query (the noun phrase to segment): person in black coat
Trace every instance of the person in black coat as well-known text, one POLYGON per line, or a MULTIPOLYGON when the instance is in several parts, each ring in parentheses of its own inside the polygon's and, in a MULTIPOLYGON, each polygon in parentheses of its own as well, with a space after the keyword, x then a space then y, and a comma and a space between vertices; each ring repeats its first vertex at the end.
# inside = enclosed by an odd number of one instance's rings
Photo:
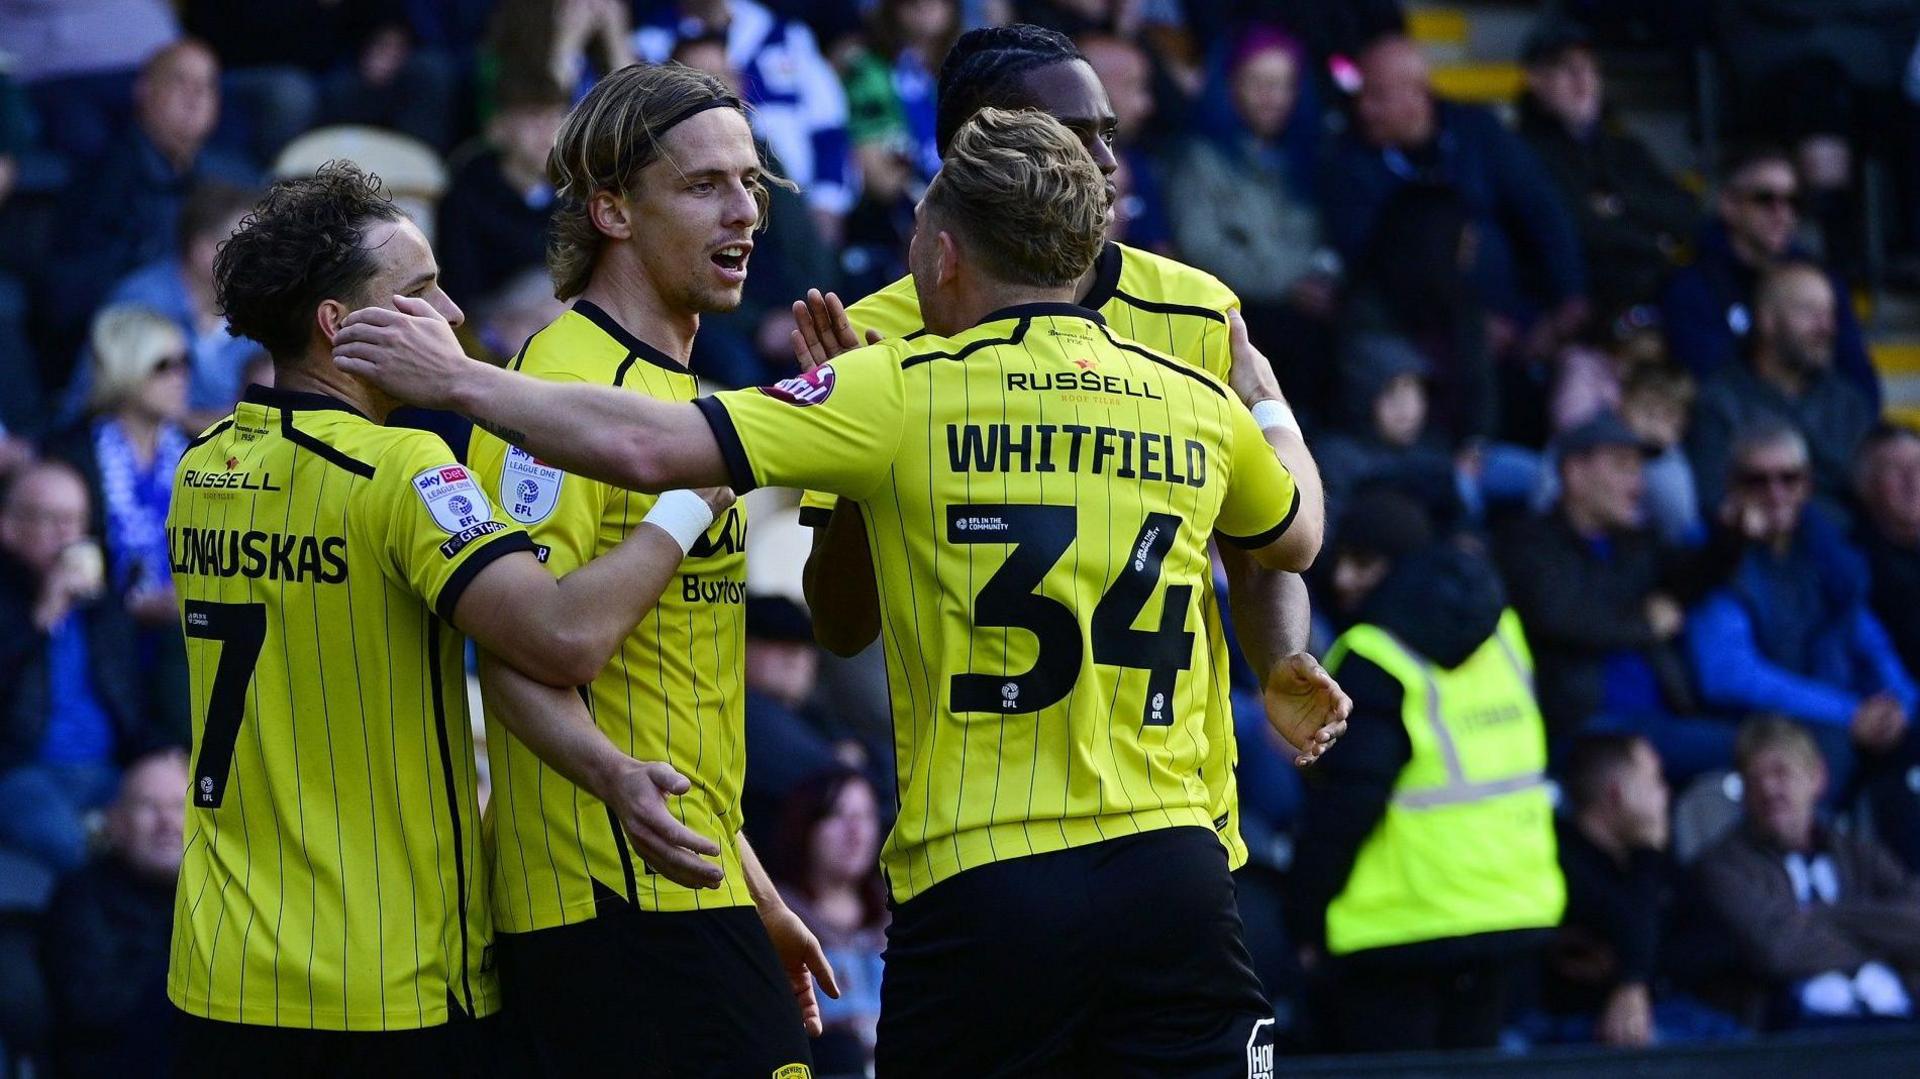
POLYGON ((56 1072, 70 1079, 146 1074, 170 1057, 174 1010, 166 995, 174 895, 183 849, 184 793, 189 781, 186 759, 179 751, 165 751, 145 757, 127 769, 118 798, 107 813, 108 850, 62 882, 51 907, 41 949, 53 1005, 56 1072))
POLYGON ((21 471, 0 501, 0 806, 0 843, 63 871, 82 862, 86 846, 85 814, 113 797, 121 765, 158 746, 185 741, 185 732, 167 732, 154 722, 147 684, 136 664, 135 627, 105 586, 98 547, 84 540, 90 509, 83 479, 68 465, 42 462, 21 471))
POLYGON ((1523 52, 1528 90, 1520 105, 1519 133, 1542 163, 1575 219, 1596 307, 1603 317, 1632 305, 1651 302, 1698 216, 1698 203, 1658 163, 1643 141, 1627 130, 1606 106, 1601 70, 1585 31, 1575 24, 1551 22, 1534 31, 1523 52))
POLYGON ((486 149, 457 166, 438 211, 436 235, 444 288, 462 304, 477 305, 497 294, 515 275, 529 267, 544 266, 549 220, 554 194, 546 172, 546 159, 568 105, 567 95, 548 78, 521 76, 503 81, 499 91, 499 110, 488 125, 486 149))
POLYGON ((1611 413, 1604 413, 1566 432, 1557 443, 1563 497, 1548 514, 1512 521, 1496 536, 1496 555, 1535 654, 1541 707, 1550 733, 1557 740, 1595 728, 1641 733, 1651 740, 1677 779, 1731 764, 1734 731, 1724 722, 1690 719, 1700 710, 1677 641, 1685 622, 1684 609, 1726 575, 1737 562, 1739 541, 1718 530, 1705 550, 1675 547, 1662 543, 1642 522, 1644 449, 1636 435, 1611 413))

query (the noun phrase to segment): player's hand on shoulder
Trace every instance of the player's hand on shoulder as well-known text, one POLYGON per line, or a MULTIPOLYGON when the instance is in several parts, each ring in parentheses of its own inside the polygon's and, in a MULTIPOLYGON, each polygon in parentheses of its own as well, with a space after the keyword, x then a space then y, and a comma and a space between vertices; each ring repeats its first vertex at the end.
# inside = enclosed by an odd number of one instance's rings
POLYGON ((1271 362, 1251 341, 1240 311, 1236 308, 1227 312, 1232 361, 1229 373, 1230 387, 1248 408, 1264 400, 1285 400, 1271 362))
POLYGON ((469 361, 446 318, 430 304, 414 297, 394 296, 392 307, 369 306, 349 313, 334 334, 332 351, 336 364, 346 372, 367 380, 401 401, 428 408, 451 408, 454 387, 469 361))
POLYGON ((1280 659, 1268 675, 1264 692, 1264 700, 1270 723, 1274 729, 1295 751, 1294 763, 1301 767, 1314 763, 1344 734, 1352 707, 1351 700, 1338 684, 1310 653, 1296 652, 1280 659))
POLYGON ((661 762, 633 761, 606 785, 604 800, 619 819, 631 842, 650 868, 675 883, 691 888, 715 888, 721 883, 725 872, 720 866, 705 859, 720 855, 720 845, 683 825, 668 809, 668 799, 684 794, 691 787, 690 781, 669 765, 661 762))
POLYGON ((867 330, 864 342, 854 329, 843 305, 836 293, 810 289, 805 299, 795 301, 792 308, 795 327, 790 335, 799 369, 805 373, 845 352, 883 340, 879 331, 867 330))

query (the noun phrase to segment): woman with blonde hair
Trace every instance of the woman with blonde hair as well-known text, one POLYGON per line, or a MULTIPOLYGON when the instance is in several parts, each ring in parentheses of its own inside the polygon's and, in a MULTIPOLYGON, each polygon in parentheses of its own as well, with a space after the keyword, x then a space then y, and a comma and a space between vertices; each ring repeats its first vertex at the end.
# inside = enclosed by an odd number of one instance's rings
POLYGON ((174 473, 190 437, 181 425, 187 413, 190 366, 188 344, 176 324, 155 310, 135 305, 111 305, 97 313, 90 332, 91 390, 88 415, 53 446, 54 453, 72 462, 88 478, 97 508, 95 528, 105 543, 112 590, 121 595, 127 609, 144 628, 174 627, 176 620, 165 525, 174 473))

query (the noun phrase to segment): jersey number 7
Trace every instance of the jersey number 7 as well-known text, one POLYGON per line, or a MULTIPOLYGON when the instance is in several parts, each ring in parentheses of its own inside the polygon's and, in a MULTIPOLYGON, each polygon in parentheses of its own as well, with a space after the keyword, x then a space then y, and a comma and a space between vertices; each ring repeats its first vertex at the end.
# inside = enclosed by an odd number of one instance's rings
POLYGON ((189 599, 184 604, 186 637, 224 642, 210 691, 193 778, 192 805, 211 810, 221 806, 244 710, 246 694, 266 635, 265 603, 219 603, 189 599))
MULTIPOLYGON (((951 677, 950 706, 954 712, 1032 713, 1057 704, 1071 692, 1084 660, 1078 616, 1064 603, 1034 591, 1075 540, 1078 519, 1074 507, 1033 504, 978 504, 949 506, 947 540, 956 544, 1014 544, 1006 562, 984 585, 974 602, 973 624, 977 627, 1022 629, 1035 635, 1039 646, 1033 667, 1025 673, 1002 677, 968 672, 951 677)), ((1169 585, 1157 629, 1133 629, 1160 579, 1165 555, 1172 548, 1180 521, 1171 514, 1149 513, 1130 547, 1124 567, 1094 609, 1091 621, 1092 654, 1096 663, 1150 672, 1142 710, 1142 725, 1172 725, 1175 677, 1190 667, 1195 635, 1184 628, 1193 585, 1169 585)))

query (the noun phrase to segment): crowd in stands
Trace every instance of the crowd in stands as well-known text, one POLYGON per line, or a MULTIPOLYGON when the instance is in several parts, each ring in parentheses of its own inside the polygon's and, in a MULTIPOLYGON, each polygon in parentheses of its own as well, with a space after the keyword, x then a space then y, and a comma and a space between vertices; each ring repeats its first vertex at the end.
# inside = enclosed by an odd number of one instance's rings
MULTIPOLYGON (((779 186, 740 311, 703 320, 693 366, 716 385, 754 385, 791 371, 789 303, 814 286, 854 299, 903 275, 914 204, 939 165, 934 105, 942 56, 964 28, 1031 21, 1070 36, 1112 98, 1116 240, 1201 266, 1230 287, 1298 412, 1327 480, 1329 537, 1314 572, 1315 647, 1356 702, 1348 737, 1306 773, 1264 725, 1255 675, 1236 667, 1242 824, 1255 856, 1240 880, 1248 937, 1292 1048, 1307 1053, 1580 1042, 1641 1046, 1813 1025, 1912 1019, 1920 976, 1920 432, 1887 421, 1860 314, 1868 166, 1888 178, 1884 234, 1908 256, 1920 243, 1920 0, 1550 5, 1519 52, 1525 91, 1497 108, 1448 99, 1398 0, 678 0, 0 0, 0 954, 36 940, 43 972, 0 962, 0 1068, 30 1053, 61 1074, 130 1074, 165 1055, 164 943, 180 840, 188 693, 165 526, 171 478, 187 440, 272 372, 254 345, 229 335, 211 294, 214 254, 270 179, 340 155, 380 171, 432 238, 474 354, 504 360, 559 310, 544 273, 548 149, 566 111, 600 75, 632 62, 675 60, 717 74, 745 98, 779 186), (1657 154, 1610 92, 1609 63, 1625 49, 1685 75, 1711 56, 1721 93, 1666 103, 1726 137, 1657 154), (1514 800, 1510 841, 1447 839, 1417 809, 1445 802, 1463 770, 1514 800), (1381 869, 1386 843, 1418 851, 1419 874, 1502 881, 1501 918, 1453 923, 1440 895, 1381 869), (1510 743, 1470 739, 1465 697, 1494 709, 1510 743)), ((840 971, 818 1072, 860 1074, 873 1042, 886 910, 873 860, 891 814, 892 762, 875 666, 823 658, 795 589, 749 601, 747 818, 758 845, 840 971)), ((417 417, 455 445, 465 436, 450 417, 417 417)))

